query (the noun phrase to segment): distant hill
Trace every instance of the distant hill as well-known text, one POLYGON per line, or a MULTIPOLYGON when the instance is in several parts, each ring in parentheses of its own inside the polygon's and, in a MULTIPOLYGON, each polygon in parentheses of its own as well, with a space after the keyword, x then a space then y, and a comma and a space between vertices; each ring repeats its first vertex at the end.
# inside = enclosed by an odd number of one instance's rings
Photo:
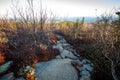
MULTIPOLYGON (((101 20, 101 18, 95 17, 84 17, 85 18, 85 22, 94 22, 98 20, 101 20)), ((76 21, 76 19, 79 19, 81 21, 83 17, 68 17, 69 18, 64 18, 65 20, 70 21, 76 21)), ((110 21, 116 20, 118 18, 114 17, 113 18, 112 17, 110 21)))
MULTIPOLYGON (((85 22, 93 22, 97 20, 97 18, 95 17, 84 17, 85 18, 85 22)), ((65 20, 70 21, 76 21, 76 19, 79 19, 81 21, 83 17, 71 17, 70 17, 65 20)))

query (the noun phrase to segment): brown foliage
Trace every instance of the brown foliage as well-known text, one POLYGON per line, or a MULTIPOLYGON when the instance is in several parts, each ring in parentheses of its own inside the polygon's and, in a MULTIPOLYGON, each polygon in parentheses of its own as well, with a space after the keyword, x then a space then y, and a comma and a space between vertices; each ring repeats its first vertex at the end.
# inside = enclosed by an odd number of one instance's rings
POLYGON ((47 49, 43 50, 41 50, 39 60, 42 61, 47 61, 53 58, 60 53, 58 49, 52 49, 51 47, 47 47, 47 49))
POLYGON ((0 65, 4 63, 5 62, 5 58, 4 54, 0 52, 0 65))
POLYGON ((35 74, 30 74, 32 73, 28 72, 26 74, 26 80, 35 80, 35 74))
POLYGON ((55 35, 53 35, 49 37, 49 41, 50 40, 52 45, 56 45, 58 40, 57 36, 55 35))
POLYGON ((5 60, 6 56, 5 58, 5 53, 8 47, 6 44, 0 43, 0 65, 4 63, 5 63, 5 60))

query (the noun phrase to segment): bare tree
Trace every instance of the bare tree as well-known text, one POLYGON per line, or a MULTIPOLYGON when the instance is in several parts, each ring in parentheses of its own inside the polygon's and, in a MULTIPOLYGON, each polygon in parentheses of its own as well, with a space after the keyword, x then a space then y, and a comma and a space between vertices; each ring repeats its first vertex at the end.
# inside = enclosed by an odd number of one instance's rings
POLYGON ((103 53, 106 58, 110 61, 111 65, 111 69, 112 75, 114 79, 114 80, 118 80, 115 70, 116 64, 119 62, 120 58, 119 60, 120 56, 119 58, 120 54, 117 50, 115 46, 115 43, 118 41, 116 36, 114 36, 114 34, 109 31, 105 30, 107 31, 102 32, 104 31, 99 31, 100 33, 100 41, 103 45, 103 53))
POLYGON ((104 14, 101 18, 102 22, 103 23, 98 24, 101 25, 101 27, 100 25, 98 29, 97 27, 98 30, 96 34, 98 34, 99 39, 97 39, 100 44, 102 44, 102 48, 103 46, 102 51, 102 52, 106 58, 110 61, 111 73, 114 80, 118 80, 118 75, 117 77, 116 70, 115 69, 117 64, 119 63, 120 59, 120 54, 116 46, 114 45, 119 41, 118 36, 117 37, 113 31, 114 31, 114 28, 110 26, 112 25, 108 24, 111 23, 109 21, 112 17, 109 13, 109 15, 104 14), (102 26, 101 24, 102 24, 104 25, 102 26))

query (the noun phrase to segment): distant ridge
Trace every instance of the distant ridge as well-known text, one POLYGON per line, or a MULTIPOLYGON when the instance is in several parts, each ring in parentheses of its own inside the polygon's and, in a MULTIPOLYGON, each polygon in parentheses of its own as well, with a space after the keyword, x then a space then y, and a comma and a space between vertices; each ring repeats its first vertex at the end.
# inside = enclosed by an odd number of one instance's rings
MULTIPOLYGON (((99 17, 84 17, 86 23, 87 22, 94 22, 102 19, 99 17)), ((62 18, 63 20, 68 21, 76 21, 76 19, 79 19, 81 21, 83 17, 68 17, 66 18, 62 18)), ((117 19, 118 18, 114 17, 110 19, 110 21, 117 20, 117 19)))
MULTIPOLYGON (((84 17, 85 18, 85 22, 93 22, 97 20, 97 17, 84 17)), ((76 21, 76 19, 79 19, 81 21, 83 17, 71 17, 65 19, 68 21, 76 21)))

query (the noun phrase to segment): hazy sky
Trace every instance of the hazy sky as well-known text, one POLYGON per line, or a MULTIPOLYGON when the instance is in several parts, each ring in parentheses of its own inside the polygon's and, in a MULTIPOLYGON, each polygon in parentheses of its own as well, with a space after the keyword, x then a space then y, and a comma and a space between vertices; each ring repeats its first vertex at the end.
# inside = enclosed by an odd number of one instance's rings
MULTIPOLYGON (((99 15, 106 11, 106 10, 110 10, 114 8, 118 8, 119 7, 120 9, 120 0, 42 0, 43 6, 47 7, 48 10, 50 10, 50 9, 57 15, 61 17, 76 17, 85 16, 83 17, 89 16, 93 17, 94 16, 99 15)), ((7 10, 10 10, 11 0, 0 0, 0 13, 1 15, 5 14, 6 9, 7 10)), ((26 1, 24 0, 20 0, 18 1, 23 3, 22 4, 26 1)), ((35 2, 38 0, 34 0, 35 2)), ((37 5, 36 2, 35 5, 37 5)))

